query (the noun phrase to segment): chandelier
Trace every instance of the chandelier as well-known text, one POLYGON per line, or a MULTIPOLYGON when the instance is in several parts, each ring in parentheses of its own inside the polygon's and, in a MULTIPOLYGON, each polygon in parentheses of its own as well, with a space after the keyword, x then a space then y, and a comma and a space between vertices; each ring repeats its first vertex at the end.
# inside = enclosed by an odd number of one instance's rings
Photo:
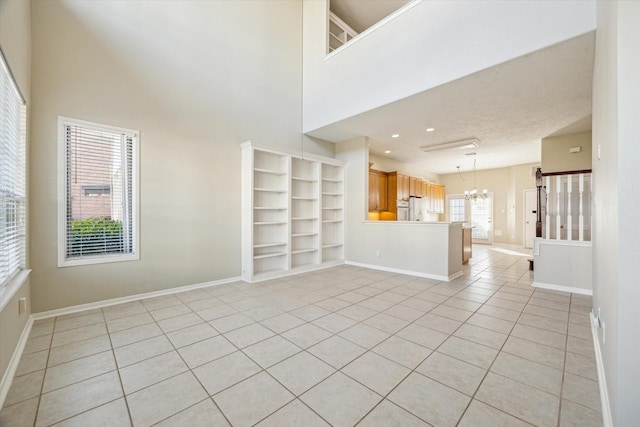
POLYGON ((464 191, 466 201, 467 200, 476 200, 479 198, 486 199, 488 195, 488 190, 483 188, 482 193, 478 193, 476 182, 476 159, 474 158, 473 170, 474 182, 474 187, 470 190, 464 191))

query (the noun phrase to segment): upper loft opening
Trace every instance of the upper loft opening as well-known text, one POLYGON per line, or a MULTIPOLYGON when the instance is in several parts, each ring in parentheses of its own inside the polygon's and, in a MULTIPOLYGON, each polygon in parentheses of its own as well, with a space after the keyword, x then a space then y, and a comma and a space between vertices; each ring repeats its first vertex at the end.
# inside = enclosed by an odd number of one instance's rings
POLYGON ((365 2, 361 0, 329 0, 327 46, 327 53, 330 53, 347 43, 395 12, 412 2, 412 0, 370 0, 365 2))

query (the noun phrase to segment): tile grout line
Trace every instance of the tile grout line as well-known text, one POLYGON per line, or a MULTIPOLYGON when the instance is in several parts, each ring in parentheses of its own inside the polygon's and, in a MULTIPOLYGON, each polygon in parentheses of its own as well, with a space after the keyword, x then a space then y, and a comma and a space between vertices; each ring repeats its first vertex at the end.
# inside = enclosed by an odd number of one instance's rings
MULTIPOLYGON (((273 337, 277 336, 288 341, 293 343, 295 346, 295 342, 290 341, 285 337, 282 334, 287 332, 298 327, 302 326, 306 324, 311 324, 316 327, 320 328, 327 331, 330 335, 326 338, 314 343, 313 345, 302 350, 276 363, 280 363, 295 355, 300 353, 303 351, 315 358, 325 363, 324 361, 308 351, 312 347, 336 336, 346 339, 339 334, 343 331, 355 326, 362 324, 380 331, 389 335, 378 343, 370 347, 365 348, 365 352, 349 362, 343 366, 335 370, 336 371, 327 378, 331 377, 336 372, 340 372, 347 377, 370 390, 371 389, 354 378, 353 378, 341 370, 350 364, 359 359, 369 352, 374 352, 376 355, 380 356, 393 363, 399 363, 384 355, 376 353, 372 350, 377 346, 385 342, 392 337, 396 336, 396 337, 401 338, 397 336, 399 332, 412 325, 417 325, 421 326, 426 327, 431 330, 441 333, 440 331, 432 329, 428 326, 421 324, 417 323, 418 320, 422 318, 427 314, 438 315, 431 312, 439 306, 445 306, 457 310, 461 310, 458 307, 446 304, 448 302, 455 298, 460 299, 461 297, 459 295, 460 293, 468 290, 472 284, 477 282, 484 283, 482 277, 479 277, 469 282, 464 283, 465 286, 459 289, 453 294, 444 295, 437 292, 433 292, 433 294, 446 296, 446 298, 440 302, 436 303, 434 307, 427 311, 417 310, 423 314, 418 317, 411 320, 409 319, 396 316, 395 314, 388 311, 395 307, 408 307, 402 303, 416 298, 421 300, 422 298, 415 296, 422 292, 424 292, 436 286, 445 284, 445 282, 439 281, 441 282, 432 283, 428 284, 431 285, 423 291, 416 293, 415 292, 410 295, 396 291, 397 288, 403 287, 415 280, 408 280, 400 283, 393 282, 393 287, 386 286, 383 288, 377 288, 372 284, 378 283, 382 283, 396 275, 390 275, 390 276, 366 283, 358 283, 359 287, 350 287, 352 286, 345 287, 341 287, 340 284, 332 281, 332 282, 328 289, 332 289, 332 292, 321 295, 325 298, 313 300, 300 300, 304 303, 302 306, 294 308, 288 308, 292 306, 287 304, 287 308, 281 308, 281 306, 276 305, 277 309, 283 310, 281 313, 277 314, 257 320, 258 319, 250 316, 251 320, 252 320, 251 324, 238 327, 239 328, 232 329, 223 333, 219 333, 218 337, 219 336, 225 337, 225 334, 234 331, 243 327, 257 324, 270 330, 270 332, 276 334, 272 336, 265 338, 253 343, 249 346, 244 347, 240 349, 234 345, 242 354, 246 356, 255 363, 255 360, 250 357, 246 352, 245 354, 245 349, 249 347, 260 343, 273 337), (366 307, 358 305, 363 301, 372 300, 376 298, 380 295, 388 292, 395 293, 404 297, 399 300, 379 298, 380 300, 389 302, 393 304, 383 309, 378 308, 374 310, 376 313, 368 317, 361 320, 354 319, 350 317, 346 316, 350 321, 354 321, 355 323, 347 328, 341 329, 336 332, 332 332, 334 328, 331 328, 332 330, 325 329, 325 327, 315 324, 314 322, 325 317, 337 314, 337 315, 344 316, 344 315, 338 312, 347 308, 355 306, 366 307), (300 308, 311 306, 319 307, 325 309, 321 306, 317 306, 316 303, 333 299, 337 299, 346 303, 348 303, 346 306, 338 308, 332 308, 325 314, 319 317, 309 320, 307 320, 300 318, 294 314, 292 312, 300 308), (277 332, 266 326, 261 323, 264 321, 283 314, 287 314, 292 315, 297 318, 303 322, 302 324, 285 330, 280 332, 277 332), (366 321, 381 314, 384 314, 390 316, 403 322, 408 322, 403 327, 399 329, 394 332, 388 332, 387 330, 379 329, 377 326, 366 323, 366 321), (372 295, 361 294, 367 298, 354 302, 339 298, 339 296, 348 293, 353 292, 357 292, 358 289, 363 289, 367 287, 370 287, 380 292, 372 295), (334 293, 337 291, 341 291, 340 293, 334 293)), ((508 278, 500 287, 495 290, 492 290, 492 292, 484 302, 480 304, 478 308, 472 311, 468 311, 472 314, 464 320, 460 324, 454 331, 450 333, 445 333, 448 335, 447 339, 454 335, 463 325, 471 325, 470 323, 467 323, 471 317, 475 314, 477 314, 479 309, 485 305, 490 306, 487 302, 488 301, 495 296, 496 293, 502 290, 506 287, 508 283, 514 283, 517 286, 513 286, 513 288, 518 288, 525 285, 525 284, 518 283, 520 279, 512 279, 518 281, 514 282, 510 282, 508 278)), ((366 413, 359 422, 361 422, 367 415, 381 404, 388 396, 394 390, 410 375, 415 372, 415 373, 421 374, 415 370, 436 351, 442 343, 434 350, 432 350, 427 347, 424 347, 431 351, 429 355, 424 357, 421 362, 420 362, 404 376, 400 382, 385 395, 383 396, 381 400, 366 413)), ((199 317, 203 322, 197 324, 205 324, 213 328, 218 332, 211 324, 210 321, 205 321, 203 317, 186 303, 185 300, 178 298, 181 301, 171 306, 161 307, 150 311, 144 303, 142 302, 146 312, 151 315, 151 311, 156 311, 178 306, 178 305, 182 305, 186 306, 189 310, 187 314, 192 313, 199 317)), ((222 301, 225 305, 230 306, 235 308, 233 304, 240 303, 246 300, 254 298, 263 298, 267 295, 273 295, 277 298, 280 291, 272 291, 274 292, 265 293, 254 295, 247 293, 244 298, 238 299, 234 299, 229 302, 222 301)), ((161 328, 162 336, 169 341, 173 349, 172 351, 176 351, 181 358, 182 361, 186 364, 184 359, 175 345, 168 337, 167 334, 170 332, 165 332, 165 330, 161 328)), ((511 327, 508 334, 506 334, 508 339, 511 335, 511 333, 524 313, 524 307, 519 313, 518 317, 511 327)), ((286 389, 289 390, 281 384, 278 380, 271 376, 267 369, 262 367, 261 365, 257 364, 261 370, 253 375, 257 375, 260 373, 265 372, 272 378, 286 389)), ((314 413, 322 418, 319 414, 318 414, 311 408, 299 399, 299 397, 292 393, 294 397, 294 400, 288 401, 283 407, 296 400, 300 401, 308 408, 314 413)), ((474 399, 475 395, 487 374, 495 362, 495 357, 491 365, 487 370, 483 379, 480 383, 480 385, 476 388, 476 392, 474 392, 474 396, 471 397, 471 401, 474 399)), ((53 347, 51 347, 52 341, 50 343, 47 356, 47 363, 45 367, 45 378, 46 376, 46 371, 48 368, 48 361, 52 351, 53 347)), ((111 332, 109 332, 107 326, 107 335, 109 335, 110 344, 112 353, 115 360, 115 349, 111 340, 111 332)), ((569 335, 567 330, 565 337, 564 365, 566 368, 566 351, 567 342, 569 335)), ((493 332, 503 334, 503 332, 497 331, 483 326, 474 325, 473 326, 493 332)), ((252 310, 252 308, 239 309, 239 314, 246 314, 246 312, 252 310)), ((350 280, 359 280, 358 275, 354 274, 349 276, 350 280)), ((309 288, 308 290, 315 293, 319 289, 317 285, 312 288, 309 288)), ((468 299, 462 298, 462 301, 468 301, 475 304, 478 302, 472 299, 468 299)), ((292 285, 284 281, 279 282, 286 285, 288 289, 292 288, 292 285)), ((282 407, 277 409, 273 412, 265 417, 265 419, 272 415, 281 409, 282 407)), ((161 319, 160 320, 165 320, 180 316, 181 315, 176 315, 161 319)), ((132 345, 139 342, 144 341, 144 339, 129 343, 125 345, 132 345)), ((500 318, 489 315, 484 315, 498 320, 505 320, 500 318)), ((536 294, 532 292, 527 299, 527 302, 536 294)), ((189 325, 175 330, 178 331, 195 325, 189 325)), ((505 345, 506 341, 502 345, 497 354, 499 355, 505 345)), ((536 329, 549 332, 553 332, 546 329, 536 327, 536 329)), ((41 386, 41 393, 39 399, 41 398, 42 394, 42 390, 44 386, 44 376, 43 378, 43 383, 41 386)), ((157 355, 149 357, 140 361, 136 362, 137 363, 157 356, 157 355)), ((186 365, 188 370, 193 373, 193 368, 189 367, 189 365, 186 365)), ((159 321, 154 318, 153 322, 149 323, 155 323, 157 326, 159 321)), ((407 341, 420 346, 423 347, 422 344, 417 344, 410 340, 407 341)), ((311 388, 316 386, 326 380, 325 378, 311 388)), ((445 319, 452 320, 457 322, 461 321, 448 318, 444 316, 445 319)), ((54 332, 52 332, 51 340, 52 340, 55 333, 55 325, 54 328, 54 332)), ((121 388, 123 388, 122 384, 122 380, 120 376, 119 376, 121 388)), ((129 412, 129 416, 131 421, 131 414, 129 409, 127 405, 127 409, 129 412)), ((224 414, 216 404, 216 406, 221 413, 226 417, 224 414)), ((451 387, 443 383, 439 383, 447 387, 451 388, 451 387)), ((201 401, 189 406, 189 408, 201 402, 201 401)), ((77 326, 78 329, 84 326, 91 326, 89 325, 77 326)), ((200 340, 190 344, 191 345, 204 340, 200 340)), ((203 386, 199 379, 196 377, 200 385, 203 386)), ((462 417, 466 411, 466 409, 462 412, 461 417, 462 417)), ((533 342, 537 345, 545 345, 535 342, 533 342)), ((119 375, 120 368, 116 367, 119 375)), ((520 293, 514 293, 514 295, 521 295, 520 293)), ((521 279, 526 273, 526 272, 521 275, 521 279)), ((422 300, 425 301, 433 303, 432 301, 426 300, 422 300)), ((478 344, 474 341, 470 341, 471 343, 478 344)), ((360 278, 366 278, 363 274, 360 278)), ((360 344, 354 343, 354 345, 360 346, 360 344)), ((379 395, 375 390, 371 391, 379 395)), ((532 316, 538 317, 537 313, 532 316)), ((104 321, 104 323, 107 323, 106 317, 104 321)), ((176 413, 176 414, 181 412, 185 410, 184 408, 183 410, 176 413)), ((501 278, 500 281, 505 280, 504 278, 501 278)), ((242 287, 241 291, 246 291, 242 287)), ((438 382, 439 381, 429 378, 432 380, 438 382)), ((213 296, 212 298, 217 298, 217 296, 213 296)), ((510 301, 508 298, 504 301, 510 301)), ((460 339, 462 339, 466 341, 465 337, 460 339)), ((91 339, 92 338, 87 338, 83 340, 91 339)), ((124 330, 126 330, 134 328, 134 327, 130 328, 124 330)), ((77 360, 78 359, 73 359, 70 361, 77 360)), ((565 370, 563 368, 563 376, 565 370)), ((406 411, 406 408, 402 408, 402 409, 406 411)), ((124 318, 129 317, 129 316, 124 316, 124 318)), ((353 341, 347 339, 348 341, 353 342, 353 341)), ((174 415, 173 413, 171 416, 167 417, 168 418, 174 415)), ((336 278, 340 276, 335 275, 336 278)), ((227 293, 233 292, 232 290, 227 293)), ((525 303, 525 307, 528 305, 525 303)), ((228 316, 222 316, 223 318, 228 316)), ((70 329, 76 329, 75 327, 70 329)), ((152 337, 145 339, 151 339, 152 337)), ((82 357, 88 357, 87 355, 82 357)), ((238 383, 234 383, 235 386, 238 383)), ((125 397, 125 403, 126 401, 126 395, 125 397)), ((117 363, 116 361, 116 366, 118 366, 117 363)), ((78 415, 77 413, 73 416, 78 415)), ((136 314, 129 315, 132 316, 136 314)), ((482 343, 478 345, 483 345, 482 343)), ((241 382, 245 380, 239 381, 241 382)), ((411 413, 410 411, 407 412, 411 413)), ((566 326, 569 327, 569 325, 566 326)), ((457 390, 458 389, 452 389, 457 390)), ((211 398, 211 396, 208 397, 211 398)), ((39 401, 38 404, 39 407, 39 401)))

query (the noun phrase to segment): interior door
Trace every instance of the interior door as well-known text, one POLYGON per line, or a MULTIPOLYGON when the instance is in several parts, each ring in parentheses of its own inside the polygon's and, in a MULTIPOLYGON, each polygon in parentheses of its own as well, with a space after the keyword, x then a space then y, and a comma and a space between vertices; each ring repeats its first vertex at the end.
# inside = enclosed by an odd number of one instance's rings
POLYGON ((493 238, 493 229, 492 224, 493 210, 492 193, 488 193, 487 198, 483 199, 479 197, 468 201, 471 215, 471 222, 473 227, 472 232, 472 243, 492 244, 493 238))
POLYGON ((537 190, 525 190, 524 193, 524 222, 525 220, 524 229, 524 248, 533 248, 533 240, 535 237, 537 216, 536 212, 537 206, 537 190))

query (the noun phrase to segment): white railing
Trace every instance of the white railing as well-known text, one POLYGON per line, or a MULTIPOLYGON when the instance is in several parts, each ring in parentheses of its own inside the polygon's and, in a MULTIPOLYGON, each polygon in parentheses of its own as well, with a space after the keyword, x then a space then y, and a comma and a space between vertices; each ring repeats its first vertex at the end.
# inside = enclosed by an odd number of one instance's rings
POLYGON ((546 175, 542 177, 541 207, 543 227, 543 238, 549 240, 584 241, 591 241, 591 173, 577 173, 573 174, 546 175))
POLYGON ((358 33, 331 11, 329 12, 328 51, 331 52, 340 47, 358 35, 358 33))

